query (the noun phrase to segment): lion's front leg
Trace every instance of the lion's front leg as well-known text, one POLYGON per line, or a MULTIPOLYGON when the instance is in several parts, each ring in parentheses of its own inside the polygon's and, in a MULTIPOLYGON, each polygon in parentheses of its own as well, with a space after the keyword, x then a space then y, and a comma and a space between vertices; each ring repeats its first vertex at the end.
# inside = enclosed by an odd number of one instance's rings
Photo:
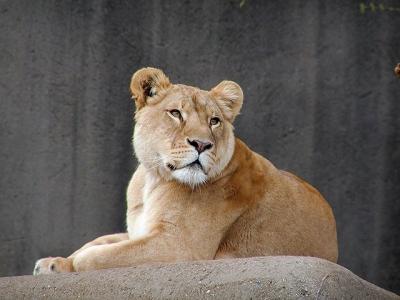
POLYGON ((145 263, 164 262, 169 262, 184 261, 198 259, 212 259, 215 254, 211 249, 207 255, 199 255, 194 249, 188 250, 179 239, 173 239, 170 235, 156 234, 134 240, 124 241, 108 245, 100 245, 89 248, 83 251, 76 256, 73 261, 73 266, 76 271, 85 271, 110 268, 127 267, 145 263))
POLYGON ((129 238, 127 233, 121 233, 117 234, 106 235, 98 238, 94 240, 85 244, 85 245, 66 258, 60 257, 50 257, 39 259, 35 264, 33 275, 50 274, 65 273, 70 272, 74 272, 73 261, 76 255, 85 250, 91 247, 100 245, 116 243, 124 240, 128 240, 129 238))

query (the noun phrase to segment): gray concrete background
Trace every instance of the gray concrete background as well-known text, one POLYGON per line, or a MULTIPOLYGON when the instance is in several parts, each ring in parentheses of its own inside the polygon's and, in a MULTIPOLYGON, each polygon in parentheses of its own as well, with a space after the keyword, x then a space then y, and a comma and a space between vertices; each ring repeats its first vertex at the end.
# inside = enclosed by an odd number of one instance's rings
POLYGON ((129 178, 135 167, 131 146, 133 104, 130 100, 128 87, 131 74, 141 66, 161 67, 173 81, 194 85, 207 89, 224 79, 236 80, 245 92, 244 108, 235 125, 237 134, 255 150, 266 156, 279 167, 293 172, 311 182, 324 194, 333 207, 337 219, 340 248, 340 263, 361 277, 390 290, 400 292, 400 245, 399 236, 400 201, 400 80, 393 75, 393 68, 400 60, 400 10, 400 1, 379 2, 383 8, 360 10, 360 1, 265 1, 247 0, 241 8, 239 0, 198 1, 1 1, 0 9, 0 276, 30 274, 37 258, 50 255, 66 255, 87 241, 103 234, 124 230, 124 193, 129 178))

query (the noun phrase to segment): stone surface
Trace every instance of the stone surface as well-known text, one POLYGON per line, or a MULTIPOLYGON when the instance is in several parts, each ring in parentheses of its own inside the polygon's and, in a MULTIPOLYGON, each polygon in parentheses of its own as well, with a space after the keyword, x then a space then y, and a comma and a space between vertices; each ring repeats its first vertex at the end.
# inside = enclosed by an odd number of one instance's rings
POLYGON ((207 89, 224 79, 236 80, 245 92, 244 108, 235 125, 236 133, 255 150, 269 158, 276 166, 291 171, 315 185, 332 205, 337 219, 341 263, 361 277, 400 294, 400 246, 399 239, 400 200, 400 81, 392 70, 400 60, 400 12, 388 8, 399 7, 398 0, 375 1, 375 10, 365 1, 278 1, 248 0, 240 7, 241 0, 198 1, 148 0, 125 1, 115 0, 67 0, 59 1, 37 0, 0 0, 0 276, 30 274, 36 259, 46 256, 68 255, 84 243, 100 235, 124 230, 125 188, 135 166, 131 146, 133 108, 128 89, 131 73, 143 66, 161 66, 173 81, 195 85, 207 89))
POLYGON ((6 299, 149 299, 364 299, 400 299, 400 297, 363 280, 348 270, 340 266, 321 259, 306 257, 260 257, 244 259, 194 262, 132 267, 134 268, 115 269, 68 274, 0 278, 0 299, 6 299))

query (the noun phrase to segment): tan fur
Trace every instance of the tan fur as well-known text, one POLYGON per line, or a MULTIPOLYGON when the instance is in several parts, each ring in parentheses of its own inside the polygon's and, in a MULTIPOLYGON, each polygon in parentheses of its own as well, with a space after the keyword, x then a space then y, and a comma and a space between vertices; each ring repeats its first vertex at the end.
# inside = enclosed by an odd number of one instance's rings
POLYGON ((39 260, 36 265, 35 274, 77 271, 129 266, 145 263, 274 255, 293 255, 314 256, 336 262, 338 254, 335 220, 331 208, 318 191, 310 185, 292 174, 276 169, 271 162, 251 150, 241 141, 234 137, 232 123, 242 106, 243 94, 239 85, 229 81, 224 81, 208 92, 189 86, 172 84, 162 71, 154 68, 144 68, 132 75, 131 90, 137 106, 134 144, 136 155, 140 163, 129 184, 127 192, 127 233, 102 237, 86 245, 67 258, 50 258, 39 260), (210 143, 210 148, 199 154, 189 141, 196 140, 210 143), (211 118, 220 118, 220 123, 212 125, 211 118), (191 163, 197 158, 201 166, 191 163), (180 110, 180 117, 174 110, 180 110), (53 270, 48 270, 53 263, 53 270))

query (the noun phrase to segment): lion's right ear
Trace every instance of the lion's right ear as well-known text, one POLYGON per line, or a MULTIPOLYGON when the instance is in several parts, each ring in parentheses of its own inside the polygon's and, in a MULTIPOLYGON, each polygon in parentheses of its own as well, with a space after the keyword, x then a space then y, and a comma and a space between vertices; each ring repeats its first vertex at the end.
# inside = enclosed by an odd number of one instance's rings
POLYGON ((163 90, 169 88, 171 84, 167 76, 159 69, 148 67, 147 68, 143 68, 134 73, 131 80, 130 88, 132 95, 132 97, 135 101, 136 106, 137 110, 138 110, 145 106, 149 99, 159 94, 163 90))

